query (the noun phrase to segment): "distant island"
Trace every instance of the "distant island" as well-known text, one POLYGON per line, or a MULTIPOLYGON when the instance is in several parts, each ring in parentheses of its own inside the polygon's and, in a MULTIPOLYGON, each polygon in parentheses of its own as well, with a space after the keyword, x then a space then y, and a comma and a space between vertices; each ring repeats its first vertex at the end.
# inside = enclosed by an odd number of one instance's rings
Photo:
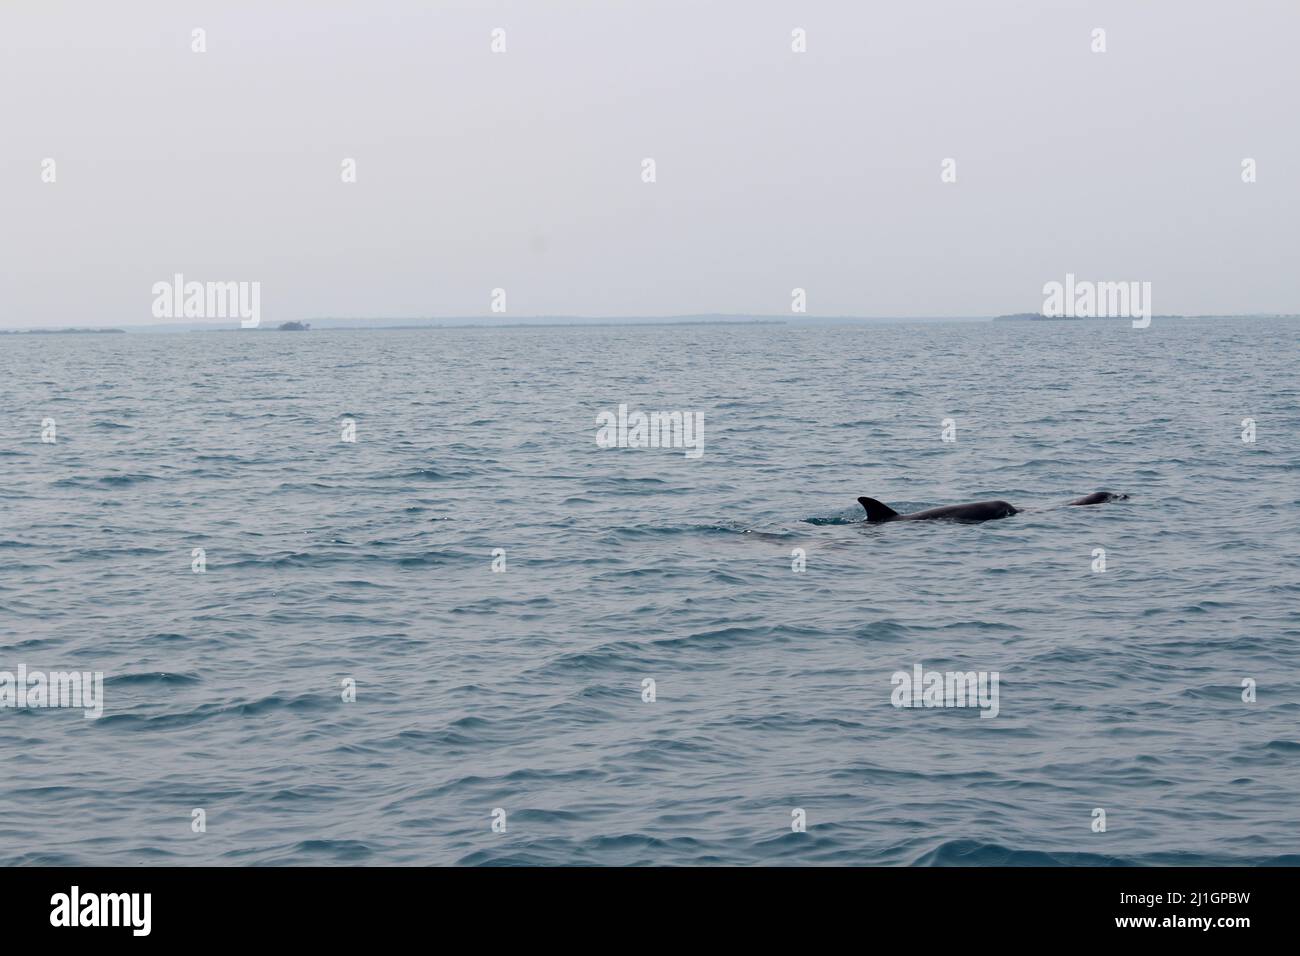
POLYGON ((12 330, 0 329, 0 334, 7 335, 45 335, 68 334, 126 334, 124 329, 115 329, 67 328, 63 329, 36 329, 12 330))
POLYGON ((311 325, 309 322, 291 321, 282 323, 278 326, 277 331, 305 331, 310 330, 311 325))
MULTIPOLYGON (((1058 316, 1050 316, 1039 313, 1017 313, 995 316, 991 321, 998 322, 1023 321, 1088 321, 1094 319, 1116 319, 1121 320, 1133 318, 1129 316, 1068 316, 1064 315, 1058 316)), ((1181 319, 1187 317, 1180 315, 1153 315, 1151 319, 1181 319)))
POLYGON ((333 330, 386 330, 493 328, 509 329, 522 328, 620 327, 739 325, 786 325, 789 321, 783 317, 752 317, 751 316, 710 315, 648 316, 607 318, 576 316, 530 316, 525 319, 511 319, 491 317, 404 318, 398 319, 373 318, 322 317, 317 320, 333 330))
MULTIPOLYGON (((1093 316, 1089 317, 1069 316, 1049 316, 1038 313, 1015 313, 992 317, 992 322, 1033 321, 1089 321, 1097 319, 1106 320, 1129 320, 1134 316, 1093 316)), ((1297 317, 1291 314, 1274 314, 1251 313, 1247 314, 1207 314, 1193 315, 1171 314, 1158 314, 1151 316, 1151 320, 1188 319, 1227 319, 1247 317, 1258 318, 1283 318, 1292 319, 1297 317)))

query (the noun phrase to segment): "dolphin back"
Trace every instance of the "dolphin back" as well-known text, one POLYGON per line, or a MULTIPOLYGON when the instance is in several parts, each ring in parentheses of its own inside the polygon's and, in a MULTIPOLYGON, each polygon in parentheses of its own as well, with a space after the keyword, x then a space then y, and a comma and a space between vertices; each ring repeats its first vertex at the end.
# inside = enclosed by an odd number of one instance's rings
POLYGON ((1089 505, 1109 502, 1119 500, 1126 500, 1130 497, 1126 494, 1107 492, 1103 491, 1090 494, 1069 502, 1066 504, 1076 506, 1089 505))

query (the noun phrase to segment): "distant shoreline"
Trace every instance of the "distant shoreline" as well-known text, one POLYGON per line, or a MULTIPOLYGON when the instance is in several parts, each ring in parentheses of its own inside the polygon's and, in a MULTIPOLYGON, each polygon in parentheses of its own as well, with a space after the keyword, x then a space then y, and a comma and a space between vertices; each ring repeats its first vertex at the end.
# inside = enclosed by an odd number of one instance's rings
POLYGON ((38 328, 30 329, 0 329, 0 335, 48 335, 71 334, 125 334, 127 330, 119 328, 60 328, 42 329, 38 328))

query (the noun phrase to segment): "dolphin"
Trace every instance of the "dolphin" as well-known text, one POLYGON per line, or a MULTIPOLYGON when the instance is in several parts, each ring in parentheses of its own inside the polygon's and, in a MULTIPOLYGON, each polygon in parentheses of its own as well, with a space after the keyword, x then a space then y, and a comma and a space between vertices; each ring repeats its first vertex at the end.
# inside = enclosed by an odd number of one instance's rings
POLYGON ((1090 494, 1067 503, 1067 505, 1089 505, 1119 500, 1128 500, 1129 496, 1127 494, 1106 492, 1103 491, 1090 494))
MULTIPOLYGON (((858 497, 858 501, 866 511, 868 523, 881 523, 896 520, 951 520, 961 522, 979 522, 1007 517, 1022 512, 1003 500, 995 500, 944 506, 907 514, 900 514, 878 500, 868 497, 858 497)), ((1096 492, 1066 503, 1069 505, 1090 505, 1119 500, 1126 500, 1130 497, 1124 493, 1096 492)))
POLYGON ((907 514, 900 514, 881 502, 869 497, 858 497, 858 501, 867 512, 867 523, 880 523, 897 520, 925 520, 944 519, 962 522, 977 522, 1007 517, 1018 513, 1019 509, 1004 501, 998 500, 943 506, 907 514))

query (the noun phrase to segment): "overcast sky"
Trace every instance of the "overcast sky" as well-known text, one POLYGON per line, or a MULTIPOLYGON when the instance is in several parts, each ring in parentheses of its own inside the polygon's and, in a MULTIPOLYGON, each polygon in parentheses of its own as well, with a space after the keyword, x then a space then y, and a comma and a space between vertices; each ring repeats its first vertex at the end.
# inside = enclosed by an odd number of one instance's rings
POLYGON ((181 272, 189 281, 260 281, 264 322, 330 316, 462 316, 488 314, 492 289, 506 288, 509 314, 626 316, 695 313, 788 314, 793 287, 806 288, 809 314, 883 316, 977 315, 1040 309, 1043 284, 1072 272, 1083 279, 1151 281, 1154 312, 1300 312, 1300 66, 1300 4, 1292 0, 1026 0, 870 2, 863 0, 529 0, 522 2, 242 0, 3 0, 0 4, 0 326, 126 325, 153 322, 151 285, 181 272), (1256 159, 1258 182, 1242 183, 1242 159, 1256 159), (941 162, 956 159, 957 182, 941 183, 941 162), (341 182, 342 161, 356 159, 357 183, 341 182), (492 29, 505 29, 506 53, 491 53, 492 29), (793 29, 806 29, 807 53, 791 51, 793 29), (205 29, 207 53, 191 52, 193 29, 205 29), (657 182, 642 182, 642 159, 655 159, 657 182), (55 159, 55 183, 41 182, 44 159, 55 159), (1105 29, 1106 53, 1091 52, 1097 27, 1105 29))

